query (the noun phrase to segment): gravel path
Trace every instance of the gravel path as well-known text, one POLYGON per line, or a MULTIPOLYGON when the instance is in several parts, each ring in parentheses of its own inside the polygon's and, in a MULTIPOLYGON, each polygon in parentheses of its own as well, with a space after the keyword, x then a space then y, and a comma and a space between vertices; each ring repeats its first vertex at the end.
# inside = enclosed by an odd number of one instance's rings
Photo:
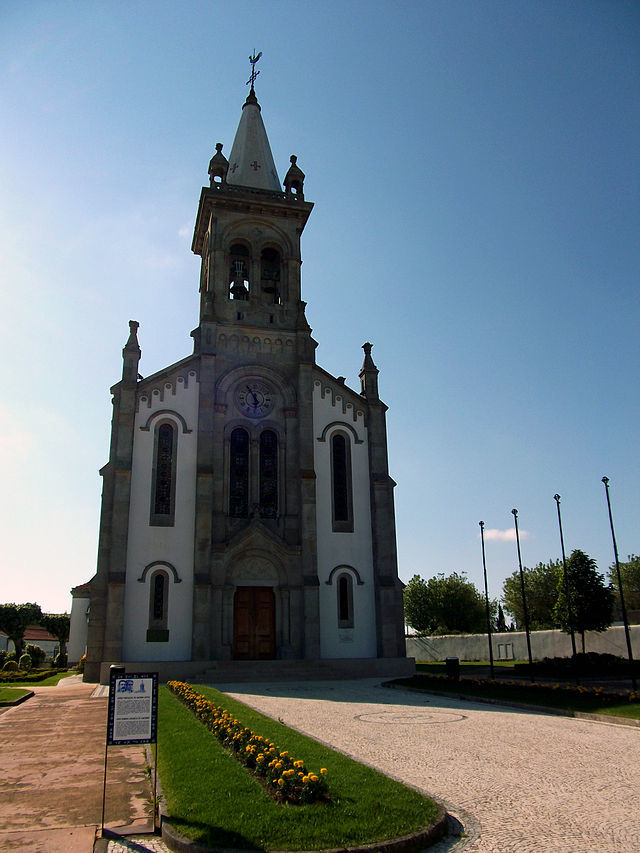
POLYGON ((462 823, 466 834, 455 847, 455 853, 633 853, 640 852, 640 732, 634 728, 542 714, 383 688, 373 678, 352 682, 315 682, 304 684, 251 684, 217 685, 221 690, 273 717, 440 799, 462 823))

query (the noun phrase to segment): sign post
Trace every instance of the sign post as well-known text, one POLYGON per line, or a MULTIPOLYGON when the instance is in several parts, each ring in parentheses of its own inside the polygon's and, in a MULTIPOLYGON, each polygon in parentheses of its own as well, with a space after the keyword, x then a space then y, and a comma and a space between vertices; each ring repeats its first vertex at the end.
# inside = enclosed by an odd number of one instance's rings
POLYGON ((157 825, 157 720, 158 698, 158 673, 145 673, 125 674, 125 667, 113 665, 110 669, 108 712, 101 829, 104 834, 104 822, 106 797, 107 753, 109 746, 155 744, 153 807, 153 828, 155 833, 157 825))

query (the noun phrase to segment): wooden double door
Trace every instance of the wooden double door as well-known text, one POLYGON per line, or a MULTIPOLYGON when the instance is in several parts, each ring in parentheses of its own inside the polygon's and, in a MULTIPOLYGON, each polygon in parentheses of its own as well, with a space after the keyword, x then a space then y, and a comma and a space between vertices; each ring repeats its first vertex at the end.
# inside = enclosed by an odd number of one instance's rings
POLYGON ((275 597, 272 587, 237 587, 234 596, 234 630, 233 657, 237 660, 262 660, 275 658, 275 597))

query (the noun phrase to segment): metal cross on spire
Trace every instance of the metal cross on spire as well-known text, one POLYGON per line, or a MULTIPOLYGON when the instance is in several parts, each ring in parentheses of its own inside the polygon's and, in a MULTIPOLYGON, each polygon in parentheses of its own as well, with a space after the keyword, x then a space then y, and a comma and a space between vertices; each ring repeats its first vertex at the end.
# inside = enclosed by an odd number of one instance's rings
POLYGON ((255 81, 260 72, 255 70, 255 66, 262 56, 262 51, 256 54, 254 49, 254 54, 249 57, 252 69, 250 77, 246 84, 246 86, 250 84, 252 89, 253 89, 255 81))

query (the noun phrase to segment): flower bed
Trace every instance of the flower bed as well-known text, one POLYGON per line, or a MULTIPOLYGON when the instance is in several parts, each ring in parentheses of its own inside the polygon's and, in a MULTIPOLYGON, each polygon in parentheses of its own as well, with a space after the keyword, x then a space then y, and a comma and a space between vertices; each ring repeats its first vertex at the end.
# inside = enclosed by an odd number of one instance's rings
POLYGON ((458 692, 469 689, 471 692, 492 690, 504 696, 510 691, 530 693, 532 698, 554 697, 569 701, 582 701, 595 700, 602 705, 615 705, 640 702, 640 692, 628 690, 620 691, 608 690, 600 686, 589 686, 566 684, 483 678, 460 678, 459 682, 442 675, 420 673, 409 679, 400 679, 397 683, 405 683, 412 686, 426 686, 430 684, 442 690, 452 690, 458 692))
POLYGON ((225 747, 229 748, 246 767, 262 780, 276 799, 293 803, 308 803, 327 798, 328 790, 325 778, 327 770, 322 767, 318 773, 309 771, 302 760, 294 760, 286 750, 280 750, 274 743, 250 730, 228 712, 204 697, 185 682, 171 681, 166 685, 217 738, 225 747))

